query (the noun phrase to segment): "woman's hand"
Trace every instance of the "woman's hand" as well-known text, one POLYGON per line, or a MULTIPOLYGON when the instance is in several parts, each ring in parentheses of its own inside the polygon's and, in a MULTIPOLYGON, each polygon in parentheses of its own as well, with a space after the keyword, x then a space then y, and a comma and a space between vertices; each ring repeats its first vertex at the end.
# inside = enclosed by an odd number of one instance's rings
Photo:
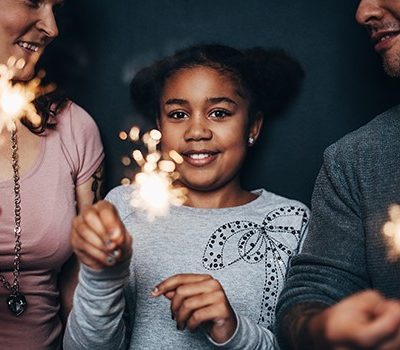
POLYGON ((98 270, 110 266, 112 266, 128 259, 132 253, 132 238, 121 221, 115 207, 107 201, 99 201, 98 203, 81 209, 80 213, 73 221, 71 237, 71 243, 74 250, 81 263, 98 270))
POLYGON ((200 274, 178 274, 167 279, 162 282, 152 291, 152 295, 156 297, 163 295, 171 301, 171 308, 172 318, 176 320, 178 330, 187 328, 192 332, 196 331, 199 326, 203 325, 210 336, 218 343, 223 343, 230 339, 236 330, 237 322, 235 314, 220 283, 210 275, 200 274))

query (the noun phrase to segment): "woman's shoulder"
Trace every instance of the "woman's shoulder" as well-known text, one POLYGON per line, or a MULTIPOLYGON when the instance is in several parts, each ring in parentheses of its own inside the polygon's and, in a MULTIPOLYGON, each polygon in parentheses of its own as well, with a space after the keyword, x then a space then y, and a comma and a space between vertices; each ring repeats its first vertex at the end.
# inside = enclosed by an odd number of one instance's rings
POLYGON ((100 165, 104 158, 104 154, 100 134, 95 122, 91 117, 84 109, 73 102, 69 101, 62 111, 56 117, 56 129, 49 131, 48 135, 49 145, 54 146, 53 149, 61 149, 62 154, 64 155, 70 167, 76 185, 80 185, 89 179, 100 165))
POLYGON ((65 107, 60 111, 56 117, 57 127, 57 131, 64 132, 65 130, 69 130, 73 132, 90 132, 97 131, 97 126, 94 120, 88 112, 83 108, 74 102, 70 100, 65 107))

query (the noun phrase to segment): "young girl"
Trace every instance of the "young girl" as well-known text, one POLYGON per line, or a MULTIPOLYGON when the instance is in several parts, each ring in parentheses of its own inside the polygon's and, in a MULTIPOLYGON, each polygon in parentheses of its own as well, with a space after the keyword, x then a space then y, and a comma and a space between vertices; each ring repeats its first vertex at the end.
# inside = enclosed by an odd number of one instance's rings
POLYGON ((300 66, 281 51, 267 51, 260 49, 241 51, 220 45, 204 45, 185 49, 140 71, 131 84, 132 99, 140 113, 154 117, 163 136, 161 144, 162 153, 176 150, 185 160, 178 168, 180 175, 179 182, 188 189, 188 200, 183 207, 172 207, 170 214, 149 223, 146 214, 131 207, 128 203, 132 188, 121 186, 108 193, 107 202, 100 202, 83 212, 74 221, 71 242, 82 264, 80 279, 64 342, 65 349, 207 349, 217 347, 232 349, 273 349, 275 344, 272 328, 276 301, 283 284, 289 258, 297 252, 308 223, 308 210, 304 205, 263 190, 247 191, 240 185, 240 171, 249 148, 253 146, 259 136, 264 117, 271 117, 286 105, 296 90, 303 73, 300 66))

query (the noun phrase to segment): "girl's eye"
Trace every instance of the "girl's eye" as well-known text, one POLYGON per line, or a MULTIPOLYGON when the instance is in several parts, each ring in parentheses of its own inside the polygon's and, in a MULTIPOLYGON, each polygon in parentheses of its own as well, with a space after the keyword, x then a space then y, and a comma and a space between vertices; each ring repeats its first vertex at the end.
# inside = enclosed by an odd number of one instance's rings
POLYGON ((232 113, 226 110, 219 109, 211 112, 209 116, 216 119, 222 119, 228 116, 232 115, 232 113))
POLYGON ((187 117, 187 114, 185 112, 179 111, 175 111, 168 113, 168 117, 174 119, 178 120, 183 119, 187 117))

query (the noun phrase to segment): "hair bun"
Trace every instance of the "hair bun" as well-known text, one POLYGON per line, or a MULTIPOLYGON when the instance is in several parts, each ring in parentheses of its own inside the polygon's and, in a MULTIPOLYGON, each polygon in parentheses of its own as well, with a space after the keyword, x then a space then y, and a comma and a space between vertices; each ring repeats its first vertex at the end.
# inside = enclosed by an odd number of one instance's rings
POLYGON ((270 49, 268 50, 258 47, 242 51, 246 57, 247 65, 252 71, 251 75, 253 81, 247 83, 254 87, 253 91, 257 92, 258 104, 269 117, 278 114, 284 110, 298 93, 302 81, 305 75, 302 67, 299 62, 292 57, 282 49, 270 49))
POLYGON ((157 115, 157 107, 159 102, 157 98, 158 97, 157 88, 156 84, 157 80, 155 75, 156 71, 151 67, 147 67, 142 69, 137 73, 133 79, 130 84, 130 94, 132 102, 134 106, 138 113, 142 115, 147 117, 157 115))

